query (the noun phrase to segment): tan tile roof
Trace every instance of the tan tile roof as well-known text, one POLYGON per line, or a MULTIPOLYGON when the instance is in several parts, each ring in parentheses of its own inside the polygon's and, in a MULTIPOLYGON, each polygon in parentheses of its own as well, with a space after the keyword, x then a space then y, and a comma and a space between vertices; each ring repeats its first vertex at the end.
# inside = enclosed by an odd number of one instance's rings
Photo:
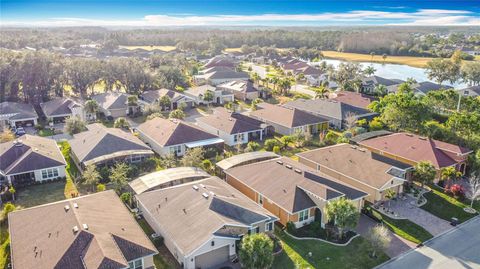
POLYGON ((354 188, 316 171, 302 164, 285 157, 279 158, 231 168, 226 170, 225 173, 235 178, 289 212, 293 213, 316 205, 306 194, 303 190, 311 192, 322 199, 327 201, 336 197, 345 196, 351 199, 355 199, 365 196, 366 194, 354 188))
MULTIPOLYGON (((337 172, 352 178, 374 188, 379 189, 392 179, 393 175, 386 173, 395 165, 391 162, 386 162, 385 160, 377 158, 369 151, 365 149, 347 144, 340 144, 332 146, 321 148, 297 154, 299 156, 337 172)), ((403 165, 399 165, 395 166, 401 169, 407 168, 403 165)))
POLYGON ((429 161, 438 169, 456 164, 460 160, 465 158, 457 155, 463 155, 472 151, 469 149, 441 141, 423 137, 414 134, 404 133, 395 133, 393 134, 379 137, 362 141, 358 144, 368 147, 410 160, 414 162, 429 161))
POLYGON ((159 145, 164 146, 175 145, 204 140, 209 139, 216 138, 218 137, 204 131, 197 127, 180 120, 166 119, 160 118, 158 117, 147 121, 138 126, 137 129, 139 132, 147 136, 153 140, 159 145))
POLYGON ((266 103, 260 103, 257 110, 251 112, 250 115, 263 121, 275 123, 285 127, 290 128, 313 124, 319 124, 324 122, 328 122, 328 120, 311 114, 298 109, 293 108, 289 108, 279 105, 274 105, 266 103))
POLYGON ((359 93, 351 92, 347 91, 343 91, 336 94, 336 97, 330 98, 333 100, 351 105, 352 106, 358 107, 366 109, 371 102, 375 100, 375 98, 359 93))
POLYGON ((44 268, 84 268, 84 264, 88 268, 124 268, 128 266, 128 261, 153 254, 157 252, 151 241, 147 238, 128 210, 112 190, 17 211, 9 214, 9 225, 11 240, 11 247, 13 267, 17 269, 44 268), (78 232, 72 231, 76 225, 78 232), (83 223, 87 225, 88 229, 83 227, 83 223), (76 203, 79 208, 74 208, 76 203), (68 205, 69 209, 64 208, 68 205))
POLYGON ((268 220, 272 218, 271 214, 224 181, 215 176, 205 179, 168 188, 146 192, 136 196, 138 201, 143 205, 156 222, 164 234, 166 234, 185 255, 189 255, 193 251, 208 241, 219 229, 228 224, 248 227, 257 222, 268 220), (208 194, 208 198, 203 197, 203 193, 208 194), (198 191, 193 188, 194 185, 198 187, 198 191))

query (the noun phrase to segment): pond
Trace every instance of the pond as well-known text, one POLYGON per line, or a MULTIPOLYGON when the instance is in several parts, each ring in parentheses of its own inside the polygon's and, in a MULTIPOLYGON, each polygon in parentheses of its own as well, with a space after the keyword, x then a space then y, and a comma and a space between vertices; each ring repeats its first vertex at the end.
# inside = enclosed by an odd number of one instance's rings
MULTIPOLYGON (((393 64, 385 63, 387 64, 364 62, 357 62, 364 68, 368 66, 373 66, 376 70, 375 75, 391 79, 397 79, 406 80, 409 78, 413 78, 419 82, 427 81, 436 82, 429 79, 428 78, 424 68, 411 67, 407 65, 393 64)), ((341 63, 346 61, 330 59, 325 59, 323 61, 334 66, 335 68, 341 63)), ((463 88, 467 85, 463 83, 458 83, 451 85, 450 83, 444 82, 445 85, 450 85, 456 88, 463 88)), ((313 64, 320 64, 320 62, 312 63, 313 64)))

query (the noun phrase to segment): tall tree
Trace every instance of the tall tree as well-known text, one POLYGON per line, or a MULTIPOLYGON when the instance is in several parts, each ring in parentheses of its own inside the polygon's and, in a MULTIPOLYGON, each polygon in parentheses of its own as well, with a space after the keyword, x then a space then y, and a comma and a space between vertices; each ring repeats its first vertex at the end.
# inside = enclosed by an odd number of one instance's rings
POLYGON ((432 183, 436 175, 436 170, 434 166, 428 161, 421 161, 415 165, 414 176, 415 179, 421 183, 422 189, 425 184, 427 184, 432 183))
POLYGON ((92 192, 95 192, 95 188, 98 183, 100 179, 100 175, 96 168, 96 166, 91 164, 92 165, 87 165, 85 170, 84 170, 82 175, 83 179, 83 184, 84 184, 91 187, 92 188, 92 192))
POLYGON ((122 162, 117 162, 114 166, 110 168, 110 174, 109 178, 110 180, 113 184, 116 191, 116 192, 120 194, 123 189, 127 184, 128 176, 128 172, 129 168, 127 164, 122 162))
POLYGON ((389 231, 388 230, 385 226, 381 225, 376 225, 369 230, 366 236, 366 238, 370 243, 371 244, 373 249, 372 253, 372 257, 376 258, 378 252, 385 251, 389 246, 391 242, 392 238, 389 231))

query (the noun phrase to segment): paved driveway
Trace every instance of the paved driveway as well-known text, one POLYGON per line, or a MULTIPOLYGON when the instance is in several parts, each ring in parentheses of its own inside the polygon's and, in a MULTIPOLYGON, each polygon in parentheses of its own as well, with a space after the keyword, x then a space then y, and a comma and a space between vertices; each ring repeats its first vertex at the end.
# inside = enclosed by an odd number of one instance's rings
MULTIPOLYGON (((403 238, 398 236, 390 231, 389 232, 392 239, 389 247, 386 252, 387 255, 392 258, 397 256, 407 251, 416 247, 416 244, 403 238)), ((357 231, 360 235, 365 236, 368 232, 370 228, 374 227, 377 223, 367 216, 363 214, 361 214, 358 226, 357 227, 357 231)))
POLYGON ((442 219, 437 217, 426 211, 412 204, 416 200, 409 196, 405 196, 408 198, 405 200, 398 199, 390 202, 390 209, 392 210, 401 217, 404 217, 421 226, 435 236, 448 230, 453 227, 448 222, 442 219))
POLYGON ((312 96, 310 97, 315 97, 315 92, 309 89, 309 86, 301 84, 295 84, 291 87, 290 91, 295 92, 296 92, 304 94, 312 96))
POLYGON ((476 217, 469 221, 458 226, 451 231, 441 235, 425 243, 425 246, 417 249, 390 261, 378 267, 382 269, 414 269, 418 268, 425 269, 454 269, 461 268, 476 269, 480 268, 480 217, 476 217))

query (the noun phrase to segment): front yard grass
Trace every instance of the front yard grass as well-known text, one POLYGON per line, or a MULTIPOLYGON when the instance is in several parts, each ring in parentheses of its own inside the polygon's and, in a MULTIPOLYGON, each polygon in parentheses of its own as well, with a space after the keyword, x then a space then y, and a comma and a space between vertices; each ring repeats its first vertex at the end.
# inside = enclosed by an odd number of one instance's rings
POLYGON ((53 130, 49 128, 45 128, 43 129, 38 131, 38 135, 44 137, 53 136, 55 134, 53 130))
POLYGON ((8 230, 8 227, 5 221, 4 223, 0 224, 0 269, 7 269, 7 264, 9 263, 10 255, 10 242, 8 230))
MULTIPOLYGON (((422 195, 427 199, 427 203, 420 207, 423 209, 438 217, 448 221, 450 221, 452 217, 456 217, 461 223, 477 215, 478 214, 471 214, 464 211, 464 209, 470 205, 468 201, 464 202, 458 200, 446 194, 442 189, 438 187, 433 185, 429 185, 431 191, 422 195)), ((474 204, 474 208, 478 211, 480 210, 480 201, 477 200, 474 204)))
POLYGON ((367 268, 372 268, 384 262, 389 259, 386 254, 380 253, 377 258, 371 258, 372 249, 370 244, 364 238, 360 237, 354 238, 348 246, 336 246, 315 240, 297 240, 292 238, 281 231, 277 231, 276 234, 281 241, 283 246, 283 252, 275 257, 272 268, 279 269, 306 268, 333 268, 337 269, 344 268, 354 269, 367 268), (313 253, 309 258, 309 252, 313 253))
POLYGON ((387 216, 377 211, 370 207, 366 210, 371 210, 371 214, 376 218, 384 223, 391 231, 399 236, 417 244, 419 244, 433 237, 429 232, 419 225, 407 219, 394 219, 387 216))

